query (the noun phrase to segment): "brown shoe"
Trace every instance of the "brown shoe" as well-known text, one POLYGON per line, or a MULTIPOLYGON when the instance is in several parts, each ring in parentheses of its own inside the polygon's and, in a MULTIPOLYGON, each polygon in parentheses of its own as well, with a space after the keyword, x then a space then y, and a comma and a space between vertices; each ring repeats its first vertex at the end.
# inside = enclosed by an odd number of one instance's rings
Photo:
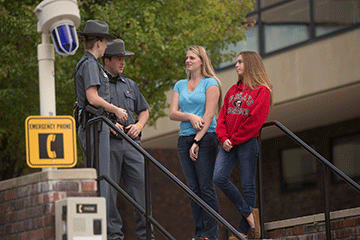
POLYGON ((259 210, 256 208, 254 208, 252 212, 254 219, 255 227, 250 229, 251 231, 251 233, 255 240, 256 239, 260 239, 261 235, 261 228, 260 223, 259 210))
MULTIPOLYGON (((238 240, 238 238, 233 235, 232 235, 227 239, 230 240, 238 240)), ((241 236, 247 240, 248 239, 247 235, 240 233, 239 233, 241 236)))

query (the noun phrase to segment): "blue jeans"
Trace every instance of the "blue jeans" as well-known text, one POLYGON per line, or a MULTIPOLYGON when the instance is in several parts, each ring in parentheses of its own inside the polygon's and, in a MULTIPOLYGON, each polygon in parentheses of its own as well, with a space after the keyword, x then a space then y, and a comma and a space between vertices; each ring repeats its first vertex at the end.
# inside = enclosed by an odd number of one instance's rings
POLYGON ((215 183, 236 207, 238 209, 242 216, 239 226, 237 230, 243 234, 247 234, 250 228, 250 227, 246 219, 251 213, 256 204, 256 190, 255 181, 257 161, 259 153, 259 148, 257 138, 253 138, 240 145, 236 145, 228 152, 221 147, 217 157, 215 165, 213 182, 215 183), (241 185, 243 194, 243 196, 234 184, 229 179, 232 170, 237 161, 239 164, 241 185))
MULTIPOLYGON (((179 136, 177 145, 179 157, 187 183, 190 189, 211 207, 217 212, 219 212, 219 206, 214 186, 212 182, 214 168, 217 152, 218 141, 215 133, 206 133, 201 140, 199 147, 198 159, 195 162, 191 160, 189 152, 195 135, 185 136, 179 136)), ((219 233, 219 229, 217 221, 210 216, 210 215, 191 199, 191 204, 193 216, 195 224, 195 232, 194 237, 206 237, 214 240, 218 239, 219 233)))

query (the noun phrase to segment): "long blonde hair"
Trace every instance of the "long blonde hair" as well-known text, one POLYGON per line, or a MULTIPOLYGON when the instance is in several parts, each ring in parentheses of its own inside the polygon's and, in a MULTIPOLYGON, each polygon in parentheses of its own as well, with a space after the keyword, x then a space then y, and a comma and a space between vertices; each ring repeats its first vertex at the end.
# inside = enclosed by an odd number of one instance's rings
POLYGON ((268 88, 270 91, 271 96, 270 101, 271 106, 273 106, 273 92, 272 88, 273 88, 267 75, 264 64, 262 59, 256 52, 250 51, 242 51, 244 52, 240 52, 238 56, 242 55, 244 66, 244 74, 238 76, 240 77, 237 79, 241 81, 251 89, 255 89, 257 87, 262 85, 268 88))
MULTIPOLYGON (((205 77, 210 78, 214 78, 217 82, 219 86, 220 94, 218 102, 218 111, 220 111, 222 102, 222 86, 221 82, 217 76, 216 75, 212 65, 208 54, 205 48, 201 46, 200 46, 193 45, 188 48, 188 51, 191 51, 197 55, 202 61, 201 72, 205 77)), ((191 76, 191 74, 189 71, 188 73, 188 77, 190 80, 191 76)))

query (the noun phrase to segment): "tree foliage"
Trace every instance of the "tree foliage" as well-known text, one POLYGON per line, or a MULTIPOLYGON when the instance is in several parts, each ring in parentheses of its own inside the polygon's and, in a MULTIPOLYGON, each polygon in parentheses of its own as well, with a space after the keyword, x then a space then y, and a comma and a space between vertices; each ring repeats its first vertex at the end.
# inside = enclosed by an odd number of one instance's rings
MULTIPOLYGON (((150 105, 150 124, 154 124, 158 118, 165 116, 163 109, 167 108, 165 92, 169 90, 176 81, 186 77, 185 66, 184 62, 187 49, 190 45, 202 45, 209 51, 213 65, 217 66, 220 62, 233 58, 235 53, 221 54, 220 50, 225 49, 229 44, 238 42, 244 38, 244 29, 247 25, 246 18, 246 11, 252 7, 252 0, 115 0, 111 1, 93 0, 78 0, 81 17, 81 24, 77 31, 83 31, 87 19, 98 19, 108 23, 110 33, 124 40, 126 49, 135 53, 134 57, 127 58, 124 74, 138 83, 141 90, 150 105)), ((1 111, 0 126, 0 180, 20 176, 26 168, 25 137, 24 122, 29 115, 39 115, 39 100, 37 46, 41 41, 41 34, 36 32, 37 20, 33 12, 34 8, 42 1, 39 0, 0 0, 1 5, 0 16, 0 50, 1 54, 0 65, 0 107, 1 111)), ((55 61, 56 95, 56 107, 57 115, 71 115, 75 96, 73 80, 73 72, 76 64, 84 53, 82 45, 75 55, 70 57, 64 57, 56 54, 55 61)))

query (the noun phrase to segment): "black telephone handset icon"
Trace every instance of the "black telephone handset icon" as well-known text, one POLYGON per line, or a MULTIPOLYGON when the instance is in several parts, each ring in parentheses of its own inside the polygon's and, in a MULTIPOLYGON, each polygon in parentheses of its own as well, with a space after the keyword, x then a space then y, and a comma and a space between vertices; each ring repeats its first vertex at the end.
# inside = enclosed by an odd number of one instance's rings
POLYGON ((48 158, 56 158, 56 152, 52 150, 51 149, 51 143, 55 142, 56 136, 55 134, 49 134, 47 138, 46 148, 48 156, 50 157, 48 158))

